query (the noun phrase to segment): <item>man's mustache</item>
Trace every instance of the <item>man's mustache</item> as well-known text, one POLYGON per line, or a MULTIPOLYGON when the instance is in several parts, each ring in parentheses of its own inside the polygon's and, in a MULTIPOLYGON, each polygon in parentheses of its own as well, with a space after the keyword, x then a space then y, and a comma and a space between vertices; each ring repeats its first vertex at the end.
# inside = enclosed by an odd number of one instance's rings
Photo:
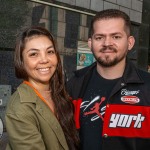
POLYGON ((111 50, 115 52, 117 52, 117 49, 111 46, 102 46, 104 47, 100 49, 100 52, 104 52, 106 50, 111 50))

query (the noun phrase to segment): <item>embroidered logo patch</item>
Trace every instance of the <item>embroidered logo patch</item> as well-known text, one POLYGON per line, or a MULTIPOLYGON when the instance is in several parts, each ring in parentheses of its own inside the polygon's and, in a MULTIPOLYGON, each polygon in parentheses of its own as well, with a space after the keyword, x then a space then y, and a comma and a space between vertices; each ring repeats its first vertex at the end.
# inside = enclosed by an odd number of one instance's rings
POLYGON ((141 90, 137 90, 131 91, 126 89, 122 89, 121 91, 121 95, 127 95, 125 96, 130 95, 137 95, 140 91, 141 90))
POLYGON ((142 122, 143 122, 145 118, 146 117, 141 115, 141 114, 134 115, 122 114, 112 114, 110 120, 109 128, 110 127, 114 128, 119 127, 124 127, 128 128, 132 126, 132 124, 134 128, 141 128, 142 126, 142 122))
POLYGON ((137 96, 123 96, 122 98, 121 96, 121 101, 123 101, 123 102, 132 104, 139 103, 140 100, 139 99, 137 96))
POLYGON ((115 136, 126 137, 139 138, 137 137, 144 138, 150 138, 150 129, 149 131, 150 121, 149 116, 150 108, 149 106, 145 106, 129 105, 121 105, 109 104, 109 107, 106 108, 104 123, 103 128, 103 137, 106 133, 109 136, 115 136))

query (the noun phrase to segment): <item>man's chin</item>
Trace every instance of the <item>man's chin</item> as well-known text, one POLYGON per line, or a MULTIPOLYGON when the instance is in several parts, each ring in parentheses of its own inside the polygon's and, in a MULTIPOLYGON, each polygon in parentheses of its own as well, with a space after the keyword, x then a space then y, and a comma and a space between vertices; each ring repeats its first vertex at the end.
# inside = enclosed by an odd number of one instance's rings
POLYGON ((105 61, 99 60, 97 61, 99 64, 100 65, 103 67, 111 67, 116 65, 117 63, 117 61, 105 61))

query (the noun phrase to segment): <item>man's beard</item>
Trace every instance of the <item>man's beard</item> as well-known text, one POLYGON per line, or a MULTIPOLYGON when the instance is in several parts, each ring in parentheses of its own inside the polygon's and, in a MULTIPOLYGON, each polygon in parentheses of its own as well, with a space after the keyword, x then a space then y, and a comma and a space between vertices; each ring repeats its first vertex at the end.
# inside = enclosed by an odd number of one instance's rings
MULTIPOLYGON (((124 59, 126 56, 126 54, 122 55, 120 58, 116 57, 112 59, 110 59, 110 56, 105 56, 105 58, 99 57, 97 57, 94 53, 93 51, 93 54, 95 58, 99 65, 101 65, 103 67, 110 67, 114 66, 124 59)), ((110 46, 107 46, 103 47, 101 50, 100 48, 100 52, 102 52, 102 53, 106 51, 104 50, 110 50, 115 53, 117 53, 117 49, 113 48, 115 47, 110 46)))

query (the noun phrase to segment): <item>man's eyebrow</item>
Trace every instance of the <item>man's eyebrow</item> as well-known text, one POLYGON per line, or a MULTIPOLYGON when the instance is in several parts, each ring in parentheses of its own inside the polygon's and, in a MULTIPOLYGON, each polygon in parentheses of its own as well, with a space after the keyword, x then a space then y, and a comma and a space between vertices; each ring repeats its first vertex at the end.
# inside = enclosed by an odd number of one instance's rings
POLYGON ((112 33, 111 35, 115 35, 120 34, 121 35, 123 33, 119 32, 114 32, 116 33, 112 33))
MULTIPOLYGON (((120 34, 121 35, 123 33, 119 32, 116 32, 108 34, 111 35, 115 35, 120 34)), ((107 34, 104 33, 100 33, 102 34, 96 34, 93 36, 105 36, 107 34)))
POLYGON ((94 34, 94 36, 104 36, 106 34, 94 34))

